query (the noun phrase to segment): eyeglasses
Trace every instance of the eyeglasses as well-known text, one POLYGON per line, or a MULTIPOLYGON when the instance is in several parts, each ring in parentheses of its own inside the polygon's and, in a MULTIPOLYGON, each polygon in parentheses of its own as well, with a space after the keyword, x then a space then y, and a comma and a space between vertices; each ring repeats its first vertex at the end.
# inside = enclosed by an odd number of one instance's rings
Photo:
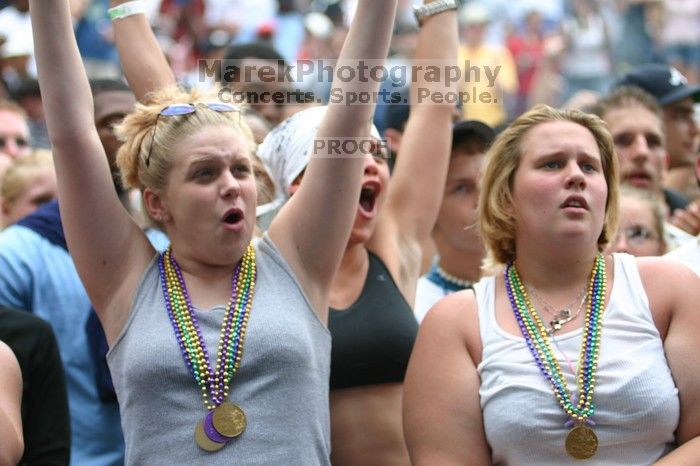
POLYGON ((618 239, 623 236, 625 237, 628 243, 635 245, 641 245, 648 241, 653 240, 655 241, 659 239, 654 232, 648 228, 644 226, 640 225, 635 225, 624 229, 622 229, 618 234, 617 240, 618 239))
POLYGON ((207 103, 185 103, 173 104, 163 108, 157 116, 153 127, 153 131, 151 139, 151 143, 149 149, 145 162, 146 167, 149 167, 157 125, 160 117, 163 116, 171 117, 191 114, 196 112, 198 105, 205 106, 213 111, 222 113, 231 112, 239 112, 241 111, 240 107, 231 104, 219 102, 209 102, 207 103))
POLYGON ((29 141, 26 139, 22 137, 4 136, 0 136, 0 148, 5 147, 8 143, 10 139, 14 140, 16 146, 22 148, 29 146, 29 141))

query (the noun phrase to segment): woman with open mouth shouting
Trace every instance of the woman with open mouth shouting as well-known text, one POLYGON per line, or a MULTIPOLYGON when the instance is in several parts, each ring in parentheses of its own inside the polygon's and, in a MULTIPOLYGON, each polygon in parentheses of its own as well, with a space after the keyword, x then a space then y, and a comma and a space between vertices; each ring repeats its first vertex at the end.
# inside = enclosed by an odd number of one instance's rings
MULTIPOLYGON (((148 40, 129 48, 128 40, 144 36, 154 41, 140 3, 130 2, 111 9, 111 16, 129 51, 121 59, 134 82, 158 83, 163 88, 145 98, 144 87, 134 89, 143 102, 117 129, 124 142, 117 157, 127 186, 142 188, 146 212, 166 230, 172 245, 164 254, 157 254, 139 227, 133 222, 117 198, 92 117, 91 94, 74 37, 67 0, 31 0, 31 11, 40 83, 58 176, 60 205, 68 243, 77 268, 103 326, 111 348, 108 359, 121 409, 127 464, 329 464, 330 446, 327 384, 331 341, 326 325, 332 278, 340 263, 360 196, 364 159, 354 153, 329 154, 319 150, 307 168, 311 178, 277 216, 263 238, 254 240, 256 188, 251 159, 254 149, 253 137, 237 107, 169 86, 175 84, 162 52, 148 40)), ((353 67, 360 56, 382 60, 387 54, 397 1, 361 0, 339 61, 353 67)), ((374 106, 330 105, 316 137, 352 140, 365 136, 374 106)), ((377 92, 378 82, 344 81, 335 84, 345 92, 377 92)))

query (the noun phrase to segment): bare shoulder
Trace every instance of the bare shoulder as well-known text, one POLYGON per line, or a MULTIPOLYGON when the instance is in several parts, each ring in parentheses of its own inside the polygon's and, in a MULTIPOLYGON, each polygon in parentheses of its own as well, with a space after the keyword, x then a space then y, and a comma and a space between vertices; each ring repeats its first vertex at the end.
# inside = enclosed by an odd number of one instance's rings
POLYGON ((660 333, 665 337, 673 320, 679 321, 686 312, 695 312, 695 308, 700 299, 700 278, 688 267, 678 262, 665 258, 655 257, 651 258, 637 258, 637 265, 642 282, 649 301, 649 306, 660 333))
POLYGON ((672 297, 686 290, 690 287, 697 287, 700 283, 700 279, 690 268, 679 262, 669 259, 661 257, 639 257, 636 260, 640 276, 645 289, 650 298, 655 297, 672 297))
POLYGON ((469 289, 450 294, 442 299, 429 310, 420 327, 420 332, 437 336, 441 338, 455 338, 461 340, 467 348, 475 364, 479 364, 481 351, 481 340, 479 330, 479 323, 476 297, 473 290, 469 289))
POLYGON ((11 348, 7 344, 0 340, 0 374, 4 377, 0 377, 0 386, 6 383, 5 387, 20 387, 22 382, 21 370, 17 358, 11 348))
POLYGON ((473 290, 469 289, 456 292, 448 295, 438 301, 429 311, 423 321, 422 325, 454 325, 464 321, 466 316, 470 314, 476 314, 476 300, 473 290))
POLYGON ((14 366, 17 362, 16 358, 13 352, 7 344, 0 340, 0 361, 4 365, 6 364, 14 366))

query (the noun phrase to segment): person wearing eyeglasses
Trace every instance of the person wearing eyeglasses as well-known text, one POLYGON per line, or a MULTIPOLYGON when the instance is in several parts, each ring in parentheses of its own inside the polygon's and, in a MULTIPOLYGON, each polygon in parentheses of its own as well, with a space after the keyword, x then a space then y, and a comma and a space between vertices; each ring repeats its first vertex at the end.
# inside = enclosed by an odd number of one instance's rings
POLYGON ((649 192, 628 186, 622 186, 620 193, 620 225, 616 236, 609 245, 608 252, 625 252, 637 256, 662 256, 666 251, 664 208, 660 200, 653 197, 649 192))
MULTIPOLYGON (((367 136, 374 105, 331 104, 317 134, 318 140, 333 139, 341 144, 340 154, 318 148, 306 170, 311 180, 304 184, 275 218, 263 239, 253 239, 257 193, 251 158, 255 147, 253 136, 238 108, 200 93, 169 86, 154 90, 116 129, 123 143, 116 157, 126 186, 142 188, 146 212, 166 231, 172 246, 159 255, 118 200, 94 125, 90 92, 74 37, 67 0, 30 0, 39 78, 58 177, 61 214, 73 260, 107 335, 110 351, 107 356, 121 412, 126 449, 125 464, 330 464, 328 377, 330 362, 330 335, 326 327, 331 284, 353 225, 366 157, 347 149, 343 142, 367 136)), ((388 50, 398 0, 361 0, 339 60, 354 67, 361 56, 383 61, 388 50)), ((144 74, 160 68, 167 80, 150 82, 175 85, 161 50, 135 47, 121 57, 126 68, 137 65, 144 74)), ((114 22, 150 32, 141 3, 128 2, 111 11, 114 22)), ((335 83, 343 93, 377 93, 378 83, 360 79, 335 83)))
POLYGON ((31 150, 30 143, 30 131, 24 111, 20 106, 10 100, 0 99, 0 177, 5 172, 13 160, 29 154, 31 150))
MULTIPOLYGON (((620 165, 619 177, 622 185, 629 185, 646 191, 653 197, 666 204, 664 217, 668 219, 669 214, 675 210, 685 208, 688 200, 677 192, 664 187, 663 178, 667 168, 667 140, 661 110, 652 96, 639 87, 631 86, 620 86, 598 101, 593 108, 593 112, 605 121, 612 135, 620 165)), ((694 237, 690 234, 673 225, 667 219, 664 227, 668 251, 672 250, 694 237)))

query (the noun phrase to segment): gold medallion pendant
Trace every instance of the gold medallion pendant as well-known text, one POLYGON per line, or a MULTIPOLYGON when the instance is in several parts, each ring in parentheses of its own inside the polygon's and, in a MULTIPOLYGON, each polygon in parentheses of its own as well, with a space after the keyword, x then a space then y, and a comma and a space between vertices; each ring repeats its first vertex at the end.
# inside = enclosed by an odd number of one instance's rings
POLYGON ((224 402, 215 408, 213 414, 212 423, 217 432, 226 437, 235 437, 241 434, 245 430, 247 422, 245 414, 241 408, 237 405, 229 402, 224 402))
POLYGON ((214 452, 219 450, 226 445, 223 443, 218 443, 213 441, 209 439, 204 430, 203 421, 199 421, 196 426, 194 434, 195 440, 198 446, 202 449, 209 452, 214 452))
POLYGON ((592 457, 596 453, 598 446, 598 439, 594 431, 590 428, 584 425, 578 425, 571 430, 567 435, 565 443, 566 452, 575 459, 587 459, 592 457))

